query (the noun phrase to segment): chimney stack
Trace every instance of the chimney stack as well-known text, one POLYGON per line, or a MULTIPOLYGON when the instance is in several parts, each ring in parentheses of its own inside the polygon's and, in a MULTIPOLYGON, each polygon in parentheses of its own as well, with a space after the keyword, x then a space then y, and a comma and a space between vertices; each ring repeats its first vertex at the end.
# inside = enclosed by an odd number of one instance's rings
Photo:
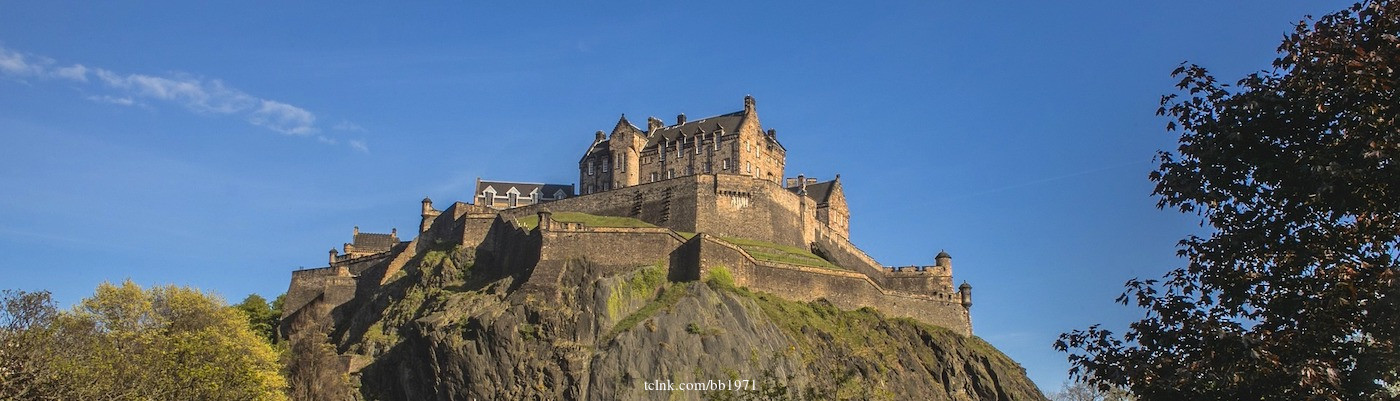
POLYGON ((687 119, 684 113, 682 113, 677 115, 677 125, 685 124, 687 120, 687 119))

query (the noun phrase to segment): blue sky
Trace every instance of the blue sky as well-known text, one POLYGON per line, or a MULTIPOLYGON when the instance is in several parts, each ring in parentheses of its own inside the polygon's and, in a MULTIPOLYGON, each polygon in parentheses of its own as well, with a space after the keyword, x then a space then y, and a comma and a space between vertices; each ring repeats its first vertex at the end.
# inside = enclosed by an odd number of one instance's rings
POLYGON ((789 154, 787 173, 827 178, 841 173, 850 205, 853 241, 886 265, 929 264, 941 248, 953 255, 956 279, 975 285, 974 331, 1023 364, 1043 390, 1058 388, 1069 365, 1049 346, 1058 333, 1100 322, 1119 330, 1143 312, 1111 303, 1130 277, 1154 277, 1182 263, 1174 257, 1174 242, 1200 229, 1197 218, 1155 209, 1148 175, 1154 150, 1173 148, 1175 138, 1153 112, 1175 82, 1168 73, 1183 60, 1205 65, 1227 82, 1269 65, 1279 40, 1298 19, 1342 8, 1347 2, 1263 1, 902 3, 874 6, 843 2, 714 3, 701 6, 645 2, 569 2, 533 6, 427 3, 411 7, 320 2, 0 2, 0 278, 0 288, 48 289, 64 304, 74 303, 106 279, 191 285, 237 300, 252 292, 272 297, 285 291, 291 269, 324 265, 327 250, 349 240, 352 225, 373 232, 416 228, 418 199, 466 200, 475 178, 574 183, 577 160, 597 130, 610 129, 621 112, 640 124, 649 114, 669 121, 682 111, 693 119, 741 109, 743 95, 754 95, 764 126, 776 129, 789 154))

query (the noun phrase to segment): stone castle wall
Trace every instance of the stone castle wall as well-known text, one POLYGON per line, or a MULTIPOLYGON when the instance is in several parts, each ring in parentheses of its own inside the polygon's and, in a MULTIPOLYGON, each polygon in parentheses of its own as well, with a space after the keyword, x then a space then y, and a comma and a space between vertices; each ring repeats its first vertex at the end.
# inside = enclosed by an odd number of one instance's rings
POLYGON ((348 264, 294 272, 288 295, 288 315, 313 302, 330 310, 353 299, 358 289, 364 295, 380 287, 423 251, 456 245, 476 249, 477 267, 473 273, 499 277, 514 276, 523 281, 522 289, 555 295, 562 279, 573 266, 587 266, 594 274, 611 275, 658 263, 668 266, 670 279, 680 281, 701 279, 711 269, 722 266, 733 274, 736 284, 796 300, 824 299, 841 308, 875 307, 891 315, 909 317, 970 334, 970 317, 951 281, 951 266, 929 266, 890 272, 851 243, 843 233, 818 221, 814 202, 769 181, 730 175, 695 175, 501 211, 490 211, 459 202, 436 215, 425 213, 425 229, 418 238, 387 253, 365 258, 365 265, 348 264), (749 238, 805 248, 812 247, 823 257, 849 270, 834 270, 756 260, 744 251, 715 237, 749 238), (608 216, 630 216, 655 224, 661 228, 608 228, 553 221, 544 211, 569 211, 608 216), (516 224, 517 219, 532 215, 540 216, 540 226, 529 231, 516 224), (700 233, 689 240, 676 232, 700 233))
POLYGON ((723 174, 700 174, 626 187, 542 204, 504 210, 502 214, 514 218, 531 216, 542 210, 579 212, 597 215, 631 217, 680 232, 705 232, 717 235, 749 238, 805 248, 812 242, 816 228, 825 226, 816 220, 816 207, 810 201, 791 192, 774 182, 743 176, 723 174))
MULTIPOLYGON (((691 241, 698 243, 699 253, 700 278, 716 268, 723 267, 734 277, 735 285, 747 287, 754 290, 772 293, 787 299, 802 301, 824 299, 841 309, 876 308, 889 315, 907 317, 948 328, 960 333, 971 335, 971 326, 967 308, 962 305, 958 294, 944 291, 903 291, 884 288, 867 275, 851 271, 841 271, 756 260, 737 247, 702 234, 691 241)), ((909 275, 924 275, 924 282, 937 282, 936 272, 916 272, 909 275)))

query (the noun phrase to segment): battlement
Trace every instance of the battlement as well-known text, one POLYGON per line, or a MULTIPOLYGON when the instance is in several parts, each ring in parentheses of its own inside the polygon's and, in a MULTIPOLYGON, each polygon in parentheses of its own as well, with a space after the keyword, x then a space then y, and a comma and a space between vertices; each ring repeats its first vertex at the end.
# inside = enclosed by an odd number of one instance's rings
POLYGON ((870 307, 970 334, 971 285, 953 286, 951 256, 939 251, 933 265, 883 266, 850 241, 848 210, 840 175, 826 182, 804 175, 785 179, 782 172, 786 150, 777 141, 776 132, 759 128, 753 98, 746 98, 744 111, 691 121, 681 118, 669 127, 652 117, 645 132, 621 118, 610 137, 599 131, 580 162, 580 194, 573 197, 572 188, 515 183, 479 182, 475 200, 486 205, 456 202, 444 210, 436 210, 431 199, 422 199, 418 237, 407 243, 398 241, 395 229, 389 234, 360 234, 357 227, 342 256, 332 248, 328 267, 294 271, 289 297, 288 315, 309 304, 330 309, 383 285, 429 247, 452 246, 474 249, 478 256, 472 273, 525 280, 521 289, 542 297, 557 296, 562 277, 584 260, 592 274, 612 275, 664 261, 672 281, 699 280, 715 270, 728 270, 738 285, 796 300, 824 299, 842 308, 870 307), (547 204, 511 196, 515 192, 526 194, 552 193, 547 204))

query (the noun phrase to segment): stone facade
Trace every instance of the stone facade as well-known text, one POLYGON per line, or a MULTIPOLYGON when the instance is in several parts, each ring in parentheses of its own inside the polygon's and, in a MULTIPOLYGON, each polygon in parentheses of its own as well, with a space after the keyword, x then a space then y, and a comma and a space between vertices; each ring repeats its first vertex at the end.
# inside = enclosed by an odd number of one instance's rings
POLYGON ((473 196, 474 204, 500 210, 514 207, 525 206, 574 197, 574 188, 572 184, 553 184, 495 181, 485 181, 478 178, 476 182, 476 191, 473 196))
POLYGON ((693 121, 681 117, 669 127, 652 117, 645 132, 621 118, 610 137, 599 132, 580 163, 580 195, 538 204, 502 209, 458 202, 443 210, 434 209, 431 199, 422 199, 419 237, 408 243, 399 242, 394 230, 392 246, 375 245, 377 253, 349 257, 351 249, 363 250, 358 243, 346 245, 347 257, 338 259, 333 249, 329 267, 293 272, 285 316, 308 320, 335 313, 339 305, 355 301, 355 295, 382 285, 427 249, 449 245, 476 250, 475 274, 516 277, 524 283, 521 288, 547 296, 556 292, 565 273, 584 264, 596 274, 615 274, 659 262, 668 265, 671 281, 697 280, 716 269, 727 269, 739 285, 797 300, 825 299, 842 308, 874 307, 892 315, 909 317, 971 335, 971 286, 953 287, 951 257, 941 251, 930 266, 884 267, 849 241, 849 214, 839 174, 829 182, 804 177, 782 179, 785 152, 773 132, 760 129, 752 97, 746 97, 744 111, 693 121), (733 237, 807 249, 842 269, 825 269, 760 259, 725 239, 733 237), (556 221, 551 216, 559 211, 635 218, 657 227, 596 227, 556 221), (516 222, 537 217, 538 225, 529 231, 516 222))
POLYGON ((623 115, 608 135, 598 130, 579 164, 581 194, 589 194, 698 174, 723 174, 747 176, 780 183, 784 173, 786 150, 777 140, 776 130, 764 130, 760 125, 753 97, 745 97, 742 111, 690 121, 682 114, 678 116, 675 124, 667 126, 659 119, 649 117, 646 131, 633 125, 623 115))

